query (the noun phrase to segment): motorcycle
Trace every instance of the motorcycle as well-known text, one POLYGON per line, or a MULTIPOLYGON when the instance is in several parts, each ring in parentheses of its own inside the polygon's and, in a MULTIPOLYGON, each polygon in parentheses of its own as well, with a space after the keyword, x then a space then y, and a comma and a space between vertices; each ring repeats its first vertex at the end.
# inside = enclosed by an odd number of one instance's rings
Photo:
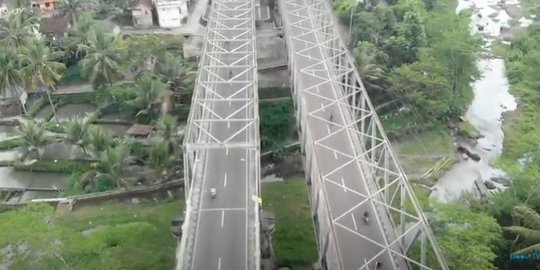
POLYGON ((367 226, 369 223, 369 214, 368 212, 364 212, 363 219, 364 222, 367 226))

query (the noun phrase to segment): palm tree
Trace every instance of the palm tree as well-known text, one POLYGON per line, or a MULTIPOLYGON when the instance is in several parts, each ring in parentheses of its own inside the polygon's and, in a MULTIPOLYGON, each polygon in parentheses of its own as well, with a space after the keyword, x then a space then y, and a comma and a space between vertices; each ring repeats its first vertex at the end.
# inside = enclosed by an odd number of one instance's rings
POLYGON ((89 147, 93 157, 99 157, 101 153, 103 153, 107 149, 111 147, 112 143, 112 138, 109 133, 108 133, 98 126, 90 126, 88 132, 88 136, 87 138, 89 147))
POLYGON ((69 53, 71 58, 74 58, 75 62, 83 58, 84 54, 82 51, 78 50, 79 45, 89 45, 88 39, 90 32, 95 31, 96 27, 96 23, 93 19, 90 14, 86 13, 81 15, 79 19, 78 24, 71 29, 68 36, 65 40, 66 47, 69 49, 67 53, 69 53))
POLYGON ((3 37, 0 42, 0 45, 4 48, 10 47, 15 48, 26 45, 28 42, 30 40, 37 37, 37 30, 39 26, 40 20, 38 16, 33 13, 27 14, 24 12, 13 12, 8 15, 7 20, 3 21, 0 25, 0 36, 4 36, 3 37))
POLYGON ((104 81, 112 85, 112 79, 120 75, 121 68, 120 64, 122 57, 122 42, 119 36, 114 34, 108 34, 98 28, 96 28, 88 33, 88 44, 78 44, 78 51, 85 53, 85 57, 82 61, 82 71, 89 79, 93 83, 98 82, 98 80, 106 80, 104 81))
POLYGON ((387 57, 384 53, 378 51, 374 45, 368 42, 361 41, 357 45, 353 52, 358 72, 361 78, 364 85, 368 91, 378 91, 382 90, 382 86, 380 84, 380 80, 384 77, 385 73, 383 69, 379 65, 381 61, 385 61, 387 57))
POLYGON ((122 186, 127 187, 131 185, 126 169, 129 163, 129 148, 125 145, 118 145, 115 147, 106 149, 102 154, 101 152, 100 161, 96 169, 95 177, 96 181, 110 181, 114 183, 118 188, 122 186))
POLYGON ((89 145, 89 132, 91 125, 92 120, 92 116, 87 116, 82 119, 74 119, 67 123, 66 129, 67 137, 67 142, 72 144, 77 145, 81 148, 86 156, 88 155, 85 146, 89 145))
POLYGON ((52 51, 40 40, 34 40, 29 46, 22 49, 22 62, 21 75, 24 84, 27 88, 35 91, 40 87, 44 87, 54 114, 56 114, 56 111, 50 95, 50 89, 54 90, 55 83, 60 80, 62 72, 66 69, 65 64, 55 61, 63 55, 63 53, 59 51, 52 51))
POLYGON ((187 93, 193 90, 193 84, 195 80, 195 76, 196 72, 192 67, 188 67, 181 58, 175 56, 169 53, 167 53, 164 59, 157 65, 155 70, 157 74, 158 74, 165 78, 168 78, 174 92, 187 93))
POLYGON ((21 63, 20 58, 16 51, 11 47, 5 47, 0 50, 0 95, 3 97, 18 97, 23 91, 21 86, 23 83, 19 72, 21 63))
POLYGON ((153 141, 151 149, 150 148, 149 159, 150 163, 153 169, 155 169, 158 177, 163 178, 167 176, 169 170, 173 168, 175 163, 174 155, 171 152, 169 146, 169 142, 163 139, 157 139, 153 141))
POLYGON ((68 16, 71 24, 76 27, 78 20, 78 19, 82 11, 86 8, 86 4, 89 0, 61 0, 59 4, 58 9, 61 10, 64 16, 68 16))
POLYGON ((43 128, 41 124, 34 121, 28 121, 30 122, 23 123, 17 128, 17 132, 20 137, 23 141, 23 146, 25 150, 25 154, 22 156, 22 160, 29 156, 34 155, 38 161, 42 153, 41 152, 45 146, 49 143, 49 140, 45 133, 45 129, 43 128))
POLYGON ((160 134, 165 141, 170 141, 171 139, 175 134, 176 130, 177 122, 175 117, 170 115, 168 115, 161 117, 158 121, 157 126, 160 133, 160 134))
POLYGON ((514 207, 514 216, 515 220, 518 224, 522 224, 522 226, 517 225, 515 226, 505 227, 504 229, 509 232, 517 235, 516 241, 518 241, 521 236, 522 244, 527 244, 527 247, 520 249, 514 253, 525 253, 540 252, 540 215, 532 209, 524 205, 514 207))
POLYGON ((136 80, 134 87, 134 89, 136 96, 136 98, 128 102, 132 106, 138 111, 136 116, 143 115, 153 115, 156 111, 157 107, 162 101, 164 97, 167 93, 167 85, 160 80, 159 77, 149 74, 145 74, 136 80))

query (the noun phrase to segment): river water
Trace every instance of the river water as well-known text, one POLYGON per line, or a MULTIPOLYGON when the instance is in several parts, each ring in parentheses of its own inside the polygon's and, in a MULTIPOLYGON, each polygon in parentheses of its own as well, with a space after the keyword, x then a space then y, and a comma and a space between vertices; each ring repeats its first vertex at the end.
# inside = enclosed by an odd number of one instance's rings
MULTIPOLYGON (((457 199, 465 191, 473 191, 475 187, 474 181, 480 177, 484 181, 494 177, 505 175, 503 171, 489 166, 491 162, 502 154, 504 135, 502 129, 502 112, 515 110, 517 106, 515 99, 509 92, 509 87, 505 72, 505 67, 503 59, 484 57, 477 60, 477 65, 481 73, 481 77, 473 83, 474 98, 465 115, 465 119, 478 129, 483 137, 478 140, 477 144, 470 147, 482 158, 477 163, 471 159, 461 160, 442 176, 434 187, 431 196, 442 201, 449 201, 457 199)), ((471 22, 471 33, 481 35, 486 43, 485 49, 489 50, 493 41, 501 34, 501 27, 509 27, 510 16, 497 5, 497 1, 476 0, 472 1, 459 1, 456 13, 466 9, 472 9, 471 22)), ((517 2, 512 3, 506 0, 506 4, 518 4, 517 2)), ((494 183, 499 188, 503 187, 494 183)))

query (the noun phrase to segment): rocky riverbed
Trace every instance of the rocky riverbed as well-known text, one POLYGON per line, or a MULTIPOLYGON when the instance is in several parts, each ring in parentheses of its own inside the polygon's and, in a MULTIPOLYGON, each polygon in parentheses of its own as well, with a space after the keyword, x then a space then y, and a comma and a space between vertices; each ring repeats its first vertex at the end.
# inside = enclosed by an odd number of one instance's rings
POLYGON ((503 113, 515 110, 517 106, 516 100, 509 92, 509 87, 505 72, 504 60, 495 57, 489 52, 494 42, 503 42, 514 34, 523 31, 530 23, 532 17, 524 17, 523 8, 518 1, 468 0, 460 0, 456 12, 460 12, 466 9, 472 10, 470 30, 472 34, 480 34, 485 42, 484 48, 486 51, 476 63, 482 75, 473 85, 474 98, 464 118, 479 131, 482 137, 476 140, 456 141, 456 145, 467 149, 468 155, 463 155, 459 162, 443 175, 433 188, 432 196, 442 201, 450 201, 459 198, 463 192, 475 192, 477 188, 474 182, 478 179, 485 183, 488 189, 502 189, 509 184, 504 180, 505 172, 491 166, 493 161, 500 156, 503 150, 504 135, 502 129, 503 113), (480 157, 474 159, 468 158, 471 154, 480 157))

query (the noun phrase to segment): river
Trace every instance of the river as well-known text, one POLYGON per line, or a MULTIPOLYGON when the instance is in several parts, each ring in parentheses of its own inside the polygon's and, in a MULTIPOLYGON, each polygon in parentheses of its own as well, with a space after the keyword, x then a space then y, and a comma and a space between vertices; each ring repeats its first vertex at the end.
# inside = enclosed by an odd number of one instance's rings
MULTIPOLYGON (((475 179, 480 178, 485 181, 492 177, 505 176, 505 172, 491 166, 491 162, 501 155, 503 148, 504 135, 502 130, 503 112, 515 110, 517 106, 516 100, 509 92, 509 87, 505 72, 504 60, 498 58, 482 56, 476 63, 481 73, 481 77, 472 84, 474 98, 465 115, 465 119, 478 129, 482 136, 475 145, 470 146, 481 158, 477 163, 471 159, 462 159, 441 177, 434 187, 431 196, 445 202, 458 199, 463 192, 475 190, 475 179)), ((494 40, 501 36, 501 29, 510 28, 509 23, 511 17, 499 6, 497 1, 483 0, 464 1, 460 0, 456 12, 460 12, 465 9, 472 9, 470 29, 472 34, 480 34, 486 43, 484 49, 489 50, 494 40)), ((508 3, 511 1, 506 1, 505 5, 515 5, 519 7, 518 2, 508 3)), ((518 21, 525 25, 526 21, 522 18, 518 21)), ((502 189, 501 185, 494 183, 496 187, 502 189)))

